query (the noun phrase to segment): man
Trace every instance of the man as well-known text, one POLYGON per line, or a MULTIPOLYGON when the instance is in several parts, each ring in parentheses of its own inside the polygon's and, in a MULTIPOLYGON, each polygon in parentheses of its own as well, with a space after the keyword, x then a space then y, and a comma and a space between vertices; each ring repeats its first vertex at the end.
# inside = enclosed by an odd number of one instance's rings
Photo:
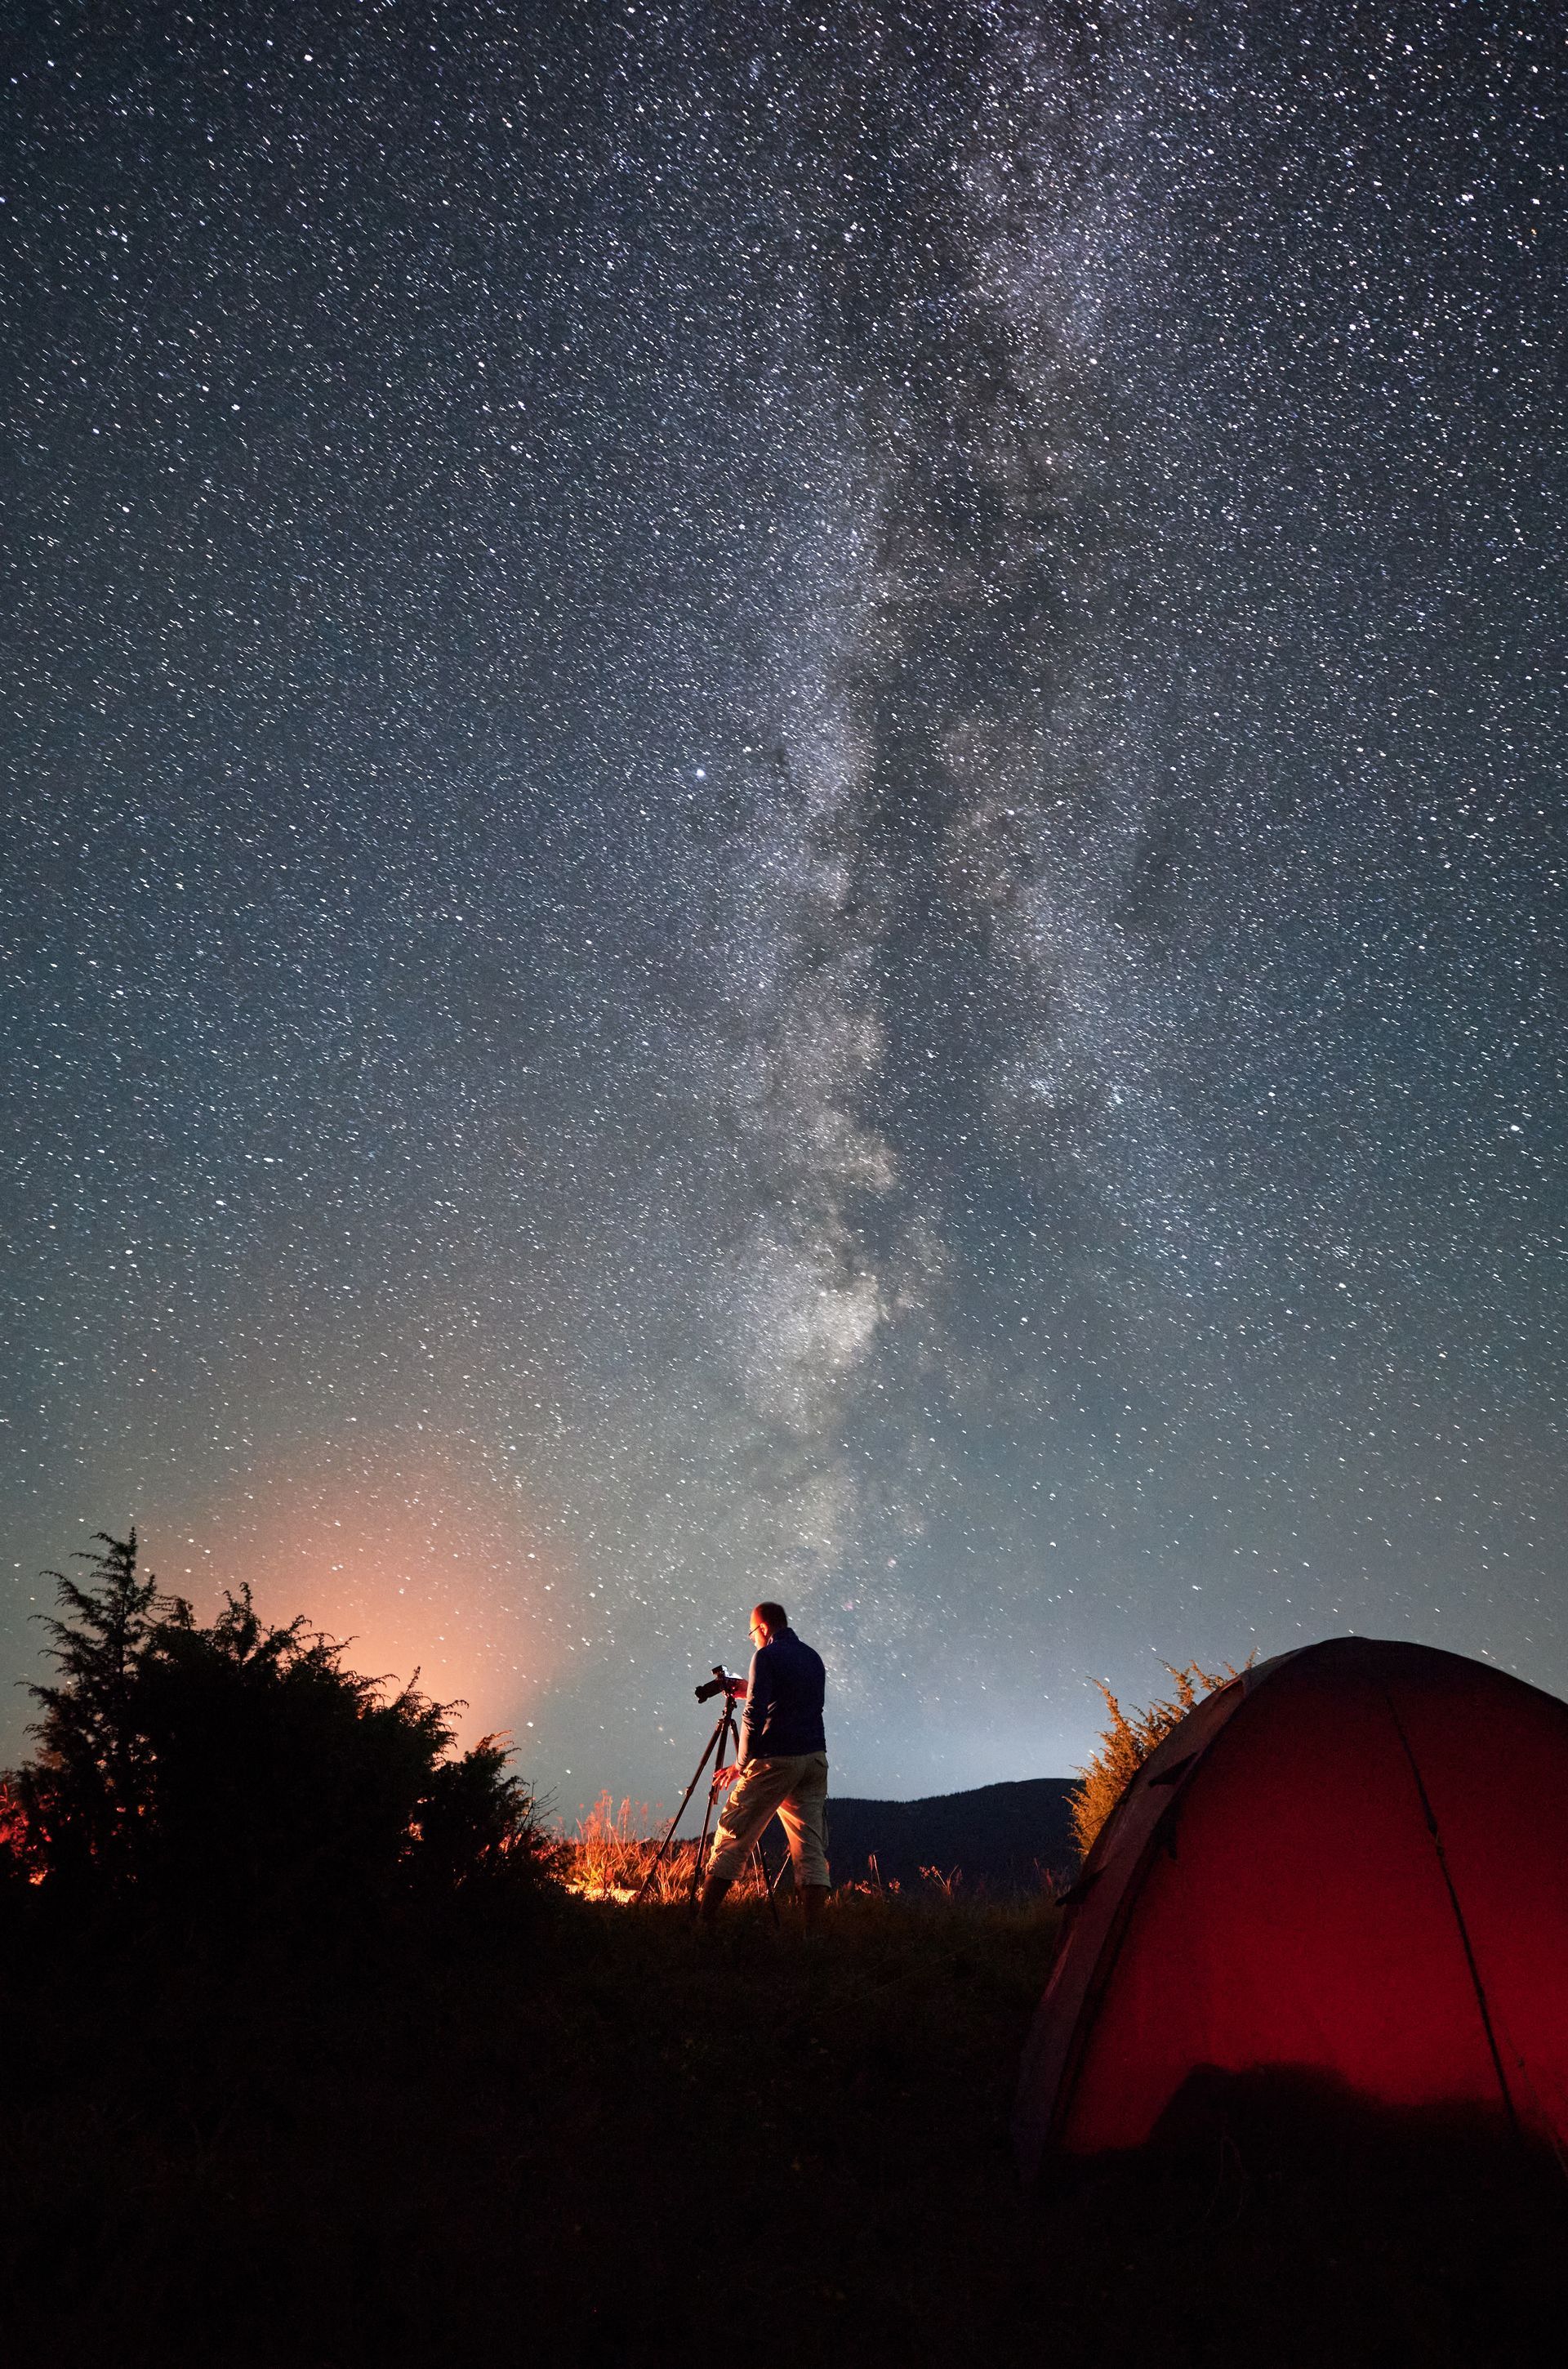
POLYGON ((821 1658, 793 1633, 782 1605, 766 1601, 755 1607, 750 1622, 753 1646, 736 1764, 715 1770, 714 1785, 731 1788, 716 1827, 700 1907, 702 1920, 711 1920, 768 1821, 776 1812, 789 1839, 795 1888, 810 1923, 818 1920, 830 1888, 824 1832, 828 1768, 823 1722, 825 1671, 821 1658))

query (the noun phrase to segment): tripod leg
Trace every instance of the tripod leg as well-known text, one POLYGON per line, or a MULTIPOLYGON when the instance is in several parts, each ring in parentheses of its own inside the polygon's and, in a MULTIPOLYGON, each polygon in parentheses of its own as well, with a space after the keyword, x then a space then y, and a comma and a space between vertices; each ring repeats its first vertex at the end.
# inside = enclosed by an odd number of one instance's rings
POLYGON ((738 1749, 738 1733, 735 1720, 733 1700, 727 1696, 725 1709, 713 1741, 719 1746, 715 1769, 715 1779, 710 1781, 702 1830, 694 1860, 689 1894, 691 1906, 695 1906, 703 1876, 710 1827, 713 1821, 717 1798, 716 1779, 719 1768, 726 1765, 726 1751, 732 1743, 738 1749))
POLYGON ((709 1738, 692 1778, 647 1870, 636 1894, 634 1905, 640 1904, 667 1853, 676 1830, 711 1756, 719 1743, 729 1719, 727 1709, 709 1738))
MULTIPOLYGON (((752 1848, 765 1896, 769 1906, 773 1925, 776 1928, 781 1922, 776 1893, 778 1876, 771 1877, 760 1834, 752 1848)), ((778 1875, 782 1876, 783 1869, 782 1863, 778 1875)))
POLYGON ((689 1890, 689 1898, 692 1905, 695 1906, 702 1883, 708 1848, 709 1833, 715 1808, 715 1793, 710 1786, 700 1836, 696 1847, 689 1890))

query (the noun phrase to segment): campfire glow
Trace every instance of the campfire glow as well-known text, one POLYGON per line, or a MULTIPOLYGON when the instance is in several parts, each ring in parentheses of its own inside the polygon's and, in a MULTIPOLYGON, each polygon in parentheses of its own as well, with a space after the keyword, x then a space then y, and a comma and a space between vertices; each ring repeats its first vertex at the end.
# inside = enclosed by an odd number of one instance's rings
MULTIPOLYGON (((608 1789, 590 1808, 581 1807, 574 1835, 562 1835, 568 1857, 567 1888, 589 1900, 624 1905, 635 1900, 668 1823, 663 1805, 634 1804, 624 1798, 617 1812, 608 1789)), ((646 1898, 659 1905, 686 1901, 692 1893, 696 1841, 695 1835, 673 1844, 658 1869, 646 1898)), ((738 1898, 764 1896, 753 1862, 750 1861, 733 1894, 738 1898)))

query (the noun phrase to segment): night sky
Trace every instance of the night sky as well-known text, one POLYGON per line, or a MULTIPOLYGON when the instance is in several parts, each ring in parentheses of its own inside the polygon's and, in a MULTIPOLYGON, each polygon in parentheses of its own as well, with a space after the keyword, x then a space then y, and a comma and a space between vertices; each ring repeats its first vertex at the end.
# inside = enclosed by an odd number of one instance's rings
MULTIPOLYGON (((1564 66, 1559 13, 1535 6, 1052 5, 1052 0, 539 0, 157 9, 86 5, 14 13, 3 189, 6 643, 0 1635, 7 1675, 38 1675, 40 1567, 135 1519, 159 1577, 211 1612, 226 1583, 357 1641, 350 1659, 470 1701, 464 1731, 513 1730, 522 1769, 569 1814, 601 1788, 672 1802, 708 1730, 691 1688, 715 1659, 744 1666, 750 1604, 777 1595, 830 1665, 830 1755, 841 1791, 906 1795, 1070 1768, 1099 1724, 1093 1675, 1145 1701, 1171 1660, 1238 1661, 1347 1629, 1450 1646, 1568 1691, 1564 1127, 1564 66)), ((22 1750, 27 1698, 6 1688, 4 1752, 22 1750)))

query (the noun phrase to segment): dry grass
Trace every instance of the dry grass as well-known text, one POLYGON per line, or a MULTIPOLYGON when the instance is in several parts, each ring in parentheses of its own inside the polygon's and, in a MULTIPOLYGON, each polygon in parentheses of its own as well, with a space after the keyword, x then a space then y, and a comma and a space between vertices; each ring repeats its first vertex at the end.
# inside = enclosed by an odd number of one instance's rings
MULTIPOLYGON (((649 1906, 679 1906, 692 1899, 697 1839, 695 1831, 677 1839, 659 1860, 658 1848, 669 1823, 663 1805, 635 1804, 628 1796, 617 1805, 607 1789, 591 1806, 581 1806, 572 1833, 562 1832, 563 1879, 567 1890, 589 1901, 629 1906, 641 1898, 649 1906)), ((873 1853, 865 1879, 837 1885, 838 1898, 940 1899, 952 1905, 985 1891, 967 1884, 961 1867, 921 1866, 919 1885, 906 1888, 895 1878, 884 1879, 873 1853)), ((786 1839, 776 1822, 764 1832, 762 1842, 769 1874, 784 1897, 791 1892, 786 1839)), ((731 1903, 761 1903, 767 1896, 754 1858, 732 1887, 731 1903)))
MULTIPOLYGON (((692 1897, 697 1841, 695 1830, 674 1842, 654 1868, 669 1820, 662 1805, 633 1804, 628 1796, 617 1806, 607 1789, 592 1806, 580 1809, 574 1834, 563 1837, 567 1863, 565 1880, 568 1889, 588 1899, 627 1905, 636 1899, 652 1868, 646 1897, 650 1904, 673 1905, 692 1897)), ((753 1858, 734 1887, 734 1898, 761 1900, 765 1893, 753 1858)), ((776 1825, 762 1837, 770 1874, 777 1876, 785 1848, 776 1825)))
POLYGON ((1108 1711, 1098 1751, 1078 1773, 1080 1781, 1069 1803, 1073 1832, 1081 1855, 1084 1858, 1140 1765, 1203 1698, 1241 1675, 1230 1664, 1219 1674, 1206 1673, 1195 1661, 1184 1665, 1163 1665, 1175 1683, 1175 1695, 1126 1713, 1106 1681, 1096 1680, 1108 1711))

